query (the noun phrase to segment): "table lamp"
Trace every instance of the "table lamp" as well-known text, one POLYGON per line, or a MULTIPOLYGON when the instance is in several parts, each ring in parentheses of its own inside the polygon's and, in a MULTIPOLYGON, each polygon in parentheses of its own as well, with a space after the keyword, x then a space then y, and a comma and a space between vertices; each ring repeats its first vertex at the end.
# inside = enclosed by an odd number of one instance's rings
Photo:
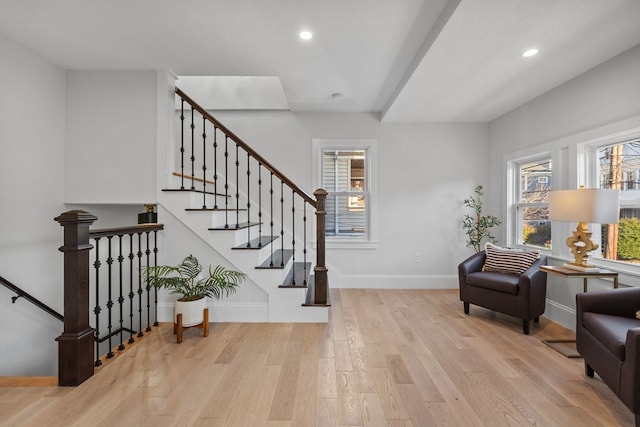
POLYGON ((565 267, 583 271, 598 271, 597 267, 588 264, 587 261, 590 251, 598 249, 599 245, 590 240, 592 234, 587 227, 587 223, 608 224, 618 223, 620 190, 604 189, 581 189, 550 191, 549 196, 549 218, 553 221, 578 222, 577 228, 566 241, 574 257, 574 261, 564 265, 565 267))

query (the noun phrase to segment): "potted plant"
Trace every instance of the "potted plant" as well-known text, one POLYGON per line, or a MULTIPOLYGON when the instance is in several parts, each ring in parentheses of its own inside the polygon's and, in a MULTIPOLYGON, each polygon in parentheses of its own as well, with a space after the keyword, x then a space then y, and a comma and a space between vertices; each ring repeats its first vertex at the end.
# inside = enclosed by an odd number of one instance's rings
POLYGON ((491 228, 500 225, 501 221, 495 216, 483 214, 483 205, 482 198, 483 194, 483 185, 478 185, 475 189, 476 197, 472 196, 464 200, 464 205, 474 210, 473 215, 466 214, 463 221, 463 227, 467 236, 467 242, 466 246, 470 246, 474 248, 477 253, 481 251, 481 242, 486 239, 495 244, 497 239, 491 234, 491 228))
POLYGON ((208 275, 201 276, 202 267, 196 257, 189 255, 177 266, 164 265, 143 267, 144 276, 149 286, 168 289, 172 293, 181 295, 174 305, 174 323, 175 325, 178 314, 182 314, 182 326, 187 327, 203 323, 203 311, 206 306, 206 297, 220 299, 236 292, 237 288, 245 278, 245 273, 228 269, 219 265, 214 268, 209 266, 208 275))

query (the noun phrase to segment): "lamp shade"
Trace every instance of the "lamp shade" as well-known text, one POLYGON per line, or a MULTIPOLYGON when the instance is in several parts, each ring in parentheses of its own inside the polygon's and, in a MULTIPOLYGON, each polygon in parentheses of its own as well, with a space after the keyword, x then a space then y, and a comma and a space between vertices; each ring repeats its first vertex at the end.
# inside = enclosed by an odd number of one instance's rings
POLYGON ((604 189, 577 189, 573 190, 565 190, 551 191, 549 194, 549 220, 560 221, 590 223, 609 224, 614 224, 618 222, 619 214, 619 204, 620 190, 604 189))

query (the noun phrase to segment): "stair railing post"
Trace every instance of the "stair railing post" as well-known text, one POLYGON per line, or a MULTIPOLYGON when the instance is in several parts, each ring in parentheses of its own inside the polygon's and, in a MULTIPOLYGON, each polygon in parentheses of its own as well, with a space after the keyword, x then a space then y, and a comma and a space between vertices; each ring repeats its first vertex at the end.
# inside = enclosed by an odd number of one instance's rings
POLYGON ((328 281, 327 274, 327 269, 325 265, 325 225, 326 217, 325 202, 328 192, 321 188, 313 192, 317 202, 316 207, 316 238, 317 242, 316 265, 314 268, 314 304, 327 304, 328 281))
POLYGON ((94 329, 89 326, 89 252, 93 247, 89 242, 89 227, 97 218, 89 213, 81 210, 66 211, 54 219, 64 227, 64 244, 59 249, 64 255, 64 331, 56 340, 59 344, 59 364, 58 380, 59 386, 77 386, 93 375, 94 371, 93 357, 94 329))

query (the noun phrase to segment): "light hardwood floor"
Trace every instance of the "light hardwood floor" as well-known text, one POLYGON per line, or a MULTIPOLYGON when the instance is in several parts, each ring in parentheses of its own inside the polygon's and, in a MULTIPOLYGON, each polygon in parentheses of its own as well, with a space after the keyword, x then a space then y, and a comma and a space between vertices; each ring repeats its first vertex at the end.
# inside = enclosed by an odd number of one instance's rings
POLYGON ((0 387, 0 426, 260 426, 279 427, 324 426, 633 426, 632 414, 597 377, 591 380, 584 375, 582 359, 568 359, 541 343, 544 338, 570 336, 571 332, 545 319, 532 325, 531 336, 522 335, 521 321, 472 306, 470 315, 464 315, 456 290, 373 290, 333 289, 330 324, 290 324, 232 323, 212 324, 209 337, 203 339, 201 329, 186 330, 183 344, 176 344, 170 324, 164 324, 100 370, 92 378, 77 388, 39 387, 0 387))

